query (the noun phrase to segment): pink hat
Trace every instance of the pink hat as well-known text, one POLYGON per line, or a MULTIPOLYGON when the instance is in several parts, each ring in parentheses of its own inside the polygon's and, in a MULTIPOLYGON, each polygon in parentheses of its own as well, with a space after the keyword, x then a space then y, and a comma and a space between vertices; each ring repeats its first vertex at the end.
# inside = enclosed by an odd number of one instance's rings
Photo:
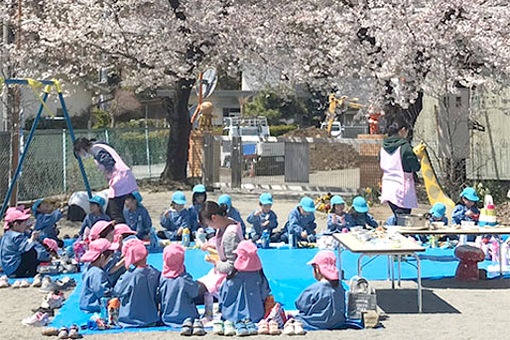
POLYGON ((234 263, 235 269, 241 272, 250 272, 257 271, 262 269, 262 265, 260 259, 257 254, 257 246, 253 242, 249 241, 241 241, 237 247, 236 251, 237 257, 234 263))
POLYGON ((114 241, 115 243, 119 243, 119 239, 121 235, 127 234, 134 235, 136 234, 136 232, 130 228, 127 224, 121 223, 114 226, 114 241))
POLYGON ((92 262, 96 260, 103 252, 110 250, 115 250, 118 248, 113 244, 111 244, 108 240, 104 239, 98 239, 93 241, 89 244, 89 248, 81 258, 80 260, 83 262, 92 262))
POLYGON ((147 257, 148 252, 142 240, 134 239, 125 243, 122 248, 122 253, 124 257, 125 261, 125 267, 128 268, 132 265, 138 262, 147 257))
POLYGON ((164 248, 163 257, 164 261, 163 265, 163 269, 162 276, 168 278, 176 278, 185 271, 184 260, 185 248, 178 244, 170 244, 164 248))
POLYGON ((318 252, 312 260, 307 263, 309 265, 317 265, 321 274, 328 280, 339 280, 339 272, 336 266, 337 259, 335 255, 332 251, 323 250, 318 252))
POLYGON ((95 223, 92 227, 89 236, 91 242, 100 238, 100 234, 107 228, 115 222, 113 221, 108 221, 100 220, 95 223))
POLYGON ((50 249, 57 253, 58 251, 58 245, 56 240, 50 238, 46 238, 43 240, 43 244, 45 245, 50 249))
POLYGON ((9 225, 8 224, 15 221, 24 221, 28 220, 31 216, 29 212, 31 210, 24 210, 17 207, 12 207, 7 209, 5 214, 4 221, 5 219, 4 229, 9 229, 9 225))

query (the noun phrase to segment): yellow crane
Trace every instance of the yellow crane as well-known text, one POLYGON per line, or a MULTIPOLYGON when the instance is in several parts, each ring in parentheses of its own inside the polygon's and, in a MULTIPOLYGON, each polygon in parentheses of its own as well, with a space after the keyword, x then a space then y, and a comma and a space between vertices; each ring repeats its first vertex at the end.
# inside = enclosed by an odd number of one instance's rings
POLYGON ((329 102, 329 106, 328 113, 326 118, 328 122, 327 131, 331 134, 331 129, 336 116, 336 110, 337 106, 342 107, 345 105, 350 108, 357 109, 361 109, 366 105, 356 103, 360 98, 350 98, 344 95, 338 98, 335 94, 330 94, 328 98, 329 102))

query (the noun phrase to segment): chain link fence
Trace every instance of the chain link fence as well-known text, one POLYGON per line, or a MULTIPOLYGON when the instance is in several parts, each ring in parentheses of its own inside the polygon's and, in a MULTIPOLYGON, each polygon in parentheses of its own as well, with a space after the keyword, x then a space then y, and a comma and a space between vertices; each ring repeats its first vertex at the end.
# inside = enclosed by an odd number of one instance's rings
MULTIPOLYGON (((81 190, 85 190, 78 164, 73 154, 73 147, 68 130, 37 130, 26 155, 18 183, 18 197, 20 201, 31 200, 42 197, 81 190)), ((154 178, 159 177, 165 166, 168 129, 145 129, 110 129, 74 130, 76 138, 83 137, 107 142, 114 147, 123 159, 132 169, 137 178, 154 178)), ((3 198, 7 194, 10 175, 10 135, 3 132, 0 136, 0 171, 5 175, 0 177, 0 193, 3 198)), ((103 174, 94 163, 93 158, 83 159, 85 168, 92 190, 106 187, 107 183, 103 174)), ((29 133, 24 131, 22 142, 27 139, 29 133)))

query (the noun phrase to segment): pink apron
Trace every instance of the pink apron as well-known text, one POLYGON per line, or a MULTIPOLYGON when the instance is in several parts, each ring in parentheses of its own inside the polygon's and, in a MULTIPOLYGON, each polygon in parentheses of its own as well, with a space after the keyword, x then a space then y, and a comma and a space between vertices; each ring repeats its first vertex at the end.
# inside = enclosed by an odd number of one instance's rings
POLYGON ((104 173, 109 182, 109 187, 108 198, 114 198, 129 194, 138 189, 135 177, 131 170, 124 162, 115 150, 109 146, 101 143, 93 144, 92 149, 96 148, 100 148, 108 152, 115 161, 115 165, 112 171, 108 171, 100 164, 95 160, 96 164, 104 173))
MULTIPOLYGON (((218 294, 221 285, 227 276, 227 273, 223 273, 218 271, 213 267, 206 275, 202 277, 197 280, 204 284, 208 290, 209 294, 218 294)), ((236 233, 241 241, 244 239, 242 232, 242 226, 237 222, 228 226, 227 226, 223 234, 219 238, 219 230, 216 236, 209 241, 209 243, 215 242, 217 252, 219 257, 221 261, 226 261, 223 243, 223 236, 227 233, 236 233)))
POLYGON ((403 171, 400 147, 391 154, 390 154, 381 147, 380 154, 380 167, 383 172, 382 180, 381 201, 383 203, 390 202, 399 207, 410 209, 418 207, 413 173, 408 173, 403 171))

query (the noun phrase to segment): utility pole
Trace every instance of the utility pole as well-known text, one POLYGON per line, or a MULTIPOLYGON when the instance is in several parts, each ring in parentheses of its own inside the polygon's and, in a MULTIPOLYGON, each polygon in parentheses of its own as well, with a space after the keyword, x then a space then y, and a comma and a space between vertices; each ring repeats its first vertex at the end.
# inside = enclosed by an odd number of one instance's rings
MULTIPOLYGON (((20 120, 19 115, 21 104, 21 92, 19 87, 15 87, 14 92, 14 106, 12 111, 11 136, 11 178, 14 178, 14 174, 16 170, 19 160, 19 155, 20 151, 19 147, 20 137, 19 133, 20 129, 20 120)), ((18 22, 16 34, 16 49, 19 50, 21 49, 21 37, 22 33, 21 30, 22 8, 22 0, 18 0, 18 7, 17 16, 18 22)), ((10 201, 11 206, 17 206, 18 189, 18 185, 17 181, 14 185, 12 195, 10 201)))

